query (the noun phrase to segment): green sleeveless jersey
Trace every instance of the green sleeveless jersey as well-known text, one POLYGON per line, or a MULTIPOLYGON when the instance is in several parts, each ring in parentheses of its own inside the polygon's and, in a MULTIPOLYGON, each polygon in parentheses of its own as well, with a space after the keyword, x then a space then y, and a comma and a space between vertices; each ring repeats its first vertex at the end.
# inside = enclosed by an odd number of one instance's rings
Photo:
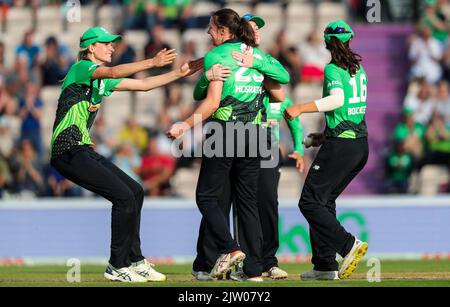
MULTIPOLYGON (((244 43, 234 40, 230 40, 208 52, 205 56, 204 63, 204 67, 205 71, 209 70, 213 65, 219 63, 232 69, 232 75, 224 81, 223 86, 220 104, 219 108, 213 113, 212 118, 224 121, 237 121, 246 123, 250 122, 258 124, 265 120, 263 117, 263 99, 265 95, 263 88, 264 74, 256 68, 251 68, 241 67, 237 65, 237 61, 232 57, 232 52, 236 51, 241 53, 246 52, 252 53, 257 62, 261 67, 268 61, 266 56, 262 51, 257 48, 248 47, 244 43)), ((206 77, 203 76, 199 81, 196 88, 203 83, 203 94, 208 86, 204 87, 206 77)), ((284 81, 289 82, 289 76, 286 72, 284 81)), ((195 93, 194 96, 202 96, 195 93)))
POLYGON ((55 121, 53 127, 53 133, 51 141, 50 154, 50 158, 56 157, 73 146, 80 145, 92 145, 93 143, 90 138, 89 131, 93 123, 97 113, 101 105, 102 97, 111 95, 114 88, 121 82, 123 78, 114 79, 92 80, 91 77, 94 71, 99 65, 88 60, 80 60, 71 67, 64 81, 58 102, 55 121))
POLYGON ((323 97, 329 96, 332 89, 337 88, 341 88, 344 92, 344 105, 337 109, 325 113, 326 119, 326 126, 325 135, 328 137, 351 138, 358 138, 367 137, 367 129, 365 120, 367 93, 367 88, 368 78, 362 66, 355 76, 351 76, 348 71, 341 68, 334 64, 328 64, 325 68, 324 76, 323 97))

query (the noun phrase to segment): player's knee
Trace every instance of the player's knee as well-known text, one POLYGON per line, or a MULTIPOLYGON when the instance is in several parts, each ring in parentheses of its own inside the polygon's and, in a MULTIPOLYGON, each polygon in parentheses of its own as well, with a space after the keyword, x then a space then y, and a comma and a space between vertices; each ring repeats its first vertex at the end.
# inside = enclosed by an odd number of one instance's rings
POLYGON ((114 199, 115 197, 115 202, 122 206, 128 207, 130 206, 135 207, 136 200, 135 198, 135 194, 129 188, 126 188, 115 191, 114 199))
POLYGON ((207 205, 208 201, 208 197, 207 196, 200 193, 196 193, 196 202, 198 207, 201 208, 207 205))
POLYGON ((196 195, 196 199, 197 205, 203 204, 207 203, 210 197, 210 194, 204 191, 203 191, 197 187, 195 195, 196 195))
POLYGON ((210 208, 212 203, 217 203, 217 197, 210 195, 206 193, 196 193, 196 202, 199 209, 202 213, 205 211, 209 208, 210 208))
POLYGON ((299 200, 298 206, 300 210, 303 215, 307 215, 315 209, 315 205, 314 202, 305 197, 301 197, 300 202, 299 200))

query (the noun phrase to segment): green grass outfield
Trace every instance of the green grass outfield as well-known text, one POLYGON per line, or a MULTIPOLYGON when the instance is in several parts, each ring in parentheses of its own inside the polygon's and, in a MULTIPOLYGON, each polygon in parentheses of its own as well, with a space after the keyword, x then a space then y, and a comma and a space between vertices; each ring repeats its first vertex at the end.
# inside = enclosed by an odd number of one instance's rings
POLYGON ((261 287, 306 287, 310 286, 319 287, 364 286, 368 287, 387 286, 450 286, 450 260, 398 261, 381 261, 381 282, 368 282, 366 278, 369 269, 364 259, 354 274, 348 280, 334 281, 320 281, 308 282, 299 280, 299 274, 310 269, 311 264, 281 264, 282 268, 288 271, 290 277, 286 280, 274 281, 268 278, 262 283, 225 281, 203 282, 196 282, 190 274, 191 264, 175 265, 158 265, 157 269, 168 276, 168 282, 136 284, 130 284, 106 281, 103 277, 105 266, 89 265, 81 266, 81 283, 67 283, 66 278, 67 271, 71 268, 63 266, 50 266, 0 267, 0 287, 5 286, 83 286, 109 286, 178 287, 237 287, 242 286, 261 287))

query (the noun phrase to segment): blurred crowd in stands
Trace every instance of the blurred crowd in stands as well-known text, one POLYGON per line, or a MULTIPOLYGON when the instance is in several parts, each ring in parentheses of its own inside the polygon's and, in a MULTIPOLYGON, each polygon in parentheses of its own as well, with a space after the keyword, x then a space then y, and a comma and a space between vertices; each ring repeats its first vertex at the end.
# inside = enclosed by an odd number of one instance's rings
MULTIPOLYGON (((76 50, 72 50, 53 36, 48 37, 42 46, 34 41, 35 31, 31 29, 23 35, 22 43, 17 46, 7 46, 0 38, 0 197, 69 196, 91 195, 64 178, 48 164, 48 154, 49 144, 43 141, 43 117, 53 118, 54 114, 44 114, 44 103, 40 94, 41 88, 49 86, 60 86, 62 80, 76 59, 76 50), (14 65, 7 66, 5 60, 5 52, 6 48, 15 48, 14 65)), ((199 161, 192 159, 175 159, 171 154, 169 141, 163 133, 172 123, 185 117, 195 108, 194 102, 183 104, 180 100, 183 84, 188 83, 193 86, 198 78, 198 74, 172 84, 164 88, 165 96, 157 127, 141 127, 133 117, 128 118, 118 134, 109 130, 102 115, 98 116, 91 133, 97 151, 112 160, 132 177, 142 183, 148 196, 173 196, 176 192, 171 189, 170 180, 178 167, 189 166, 199 161)), ((191 16, 193 0, 108 0, 103 1, 82 1, 83 4, 95 3, 97 9, 105 4, 114 5, 122 5, 124 14, 123 23, 117 30, 124 36, 124 40, 116 45, 111 66, 138 60, 137 51, 127 40, 126 34, 128 30, 139 29, 148 31, 148 41, 142 54, 146 58, 152 58, 160 49, 172 47, 164 41, 164 30, 175 26, 182 34, 187 28, 196 27, 205 29, 209 21, 209 16, 191 16)), ((321 84, 323 76, 323 68, 329 60, 329 55, 321 41, 320 33, 312 32, 306 41, 298 46, 289 45, 285 33, 281 31, 267 51, 280 60, 292 75, 291 88, 295 88, 300 81, 321 84)), ((6 23, 8 7, 12 5, 19 6, 27 5, 32 7, 34 17, 41 4, 55 5, 61 1, 0 1, 3 30, 8 29, 6 23)), ((190 59, 201 57, 192 41, 184 41, 175 65, 190 59)), ((172 68, 166 67, 151 71, 152 74, 159 74, 172 68)), ((284 1, 272 1, 250 1, 254 6, 261 2, 275 2, 285 6, 284 1)), ((293 149, 285 145, 285 156, 293 149)), ((226 5, 226 1, 212 1, 216 4, 226 5)))
POLYGON ((437 182, 433 189, 436 193, 450 193, 449 184, 450 152, 450 96, 449 92, 450 72, 450 46, 449 42, 450 24, 450 4, 448 0, 426 0, 424 4, 422 13, 416 26, 416 33, 410 37, 408 55, 410 62, 410 70, 408 76, 408 88, 403 103, 403 117, 394 130, 392 137, 392 148, 386 159, 386 193, 434 193, 431 191, 425 191, 421 188, 431 181, 437 182))
MULTIPOLYGON (((25 33, 16 33, 24 38, 18 46, 9 46, 0 38, 0 197, 55 196, 74 196, 91 195, 64 178, 48 164, 49 143, 43 140, 43 118, 53 118, 55 114, 44 114, 45 103, 40 94, 42 87, 58 87, 76 58, 77 50, 73 50, 54 36, 48 36, 42 44, 36 43, 34 37, 37 30, 33 21, 33 27, 25 33), (5 51, 15 49, 14 61, 8 65, 5 60, 5 51)), ((427 165, 437 165, 448 168, 450 152, 450 47, 448 40, 450 25, 450 9, 449 0, 413 1, 419 14, 416 34, 410 38, 409 56, 411 67, 408 77, 409 86, 403 105, 403 118, 396 127, 392 137, 392 147, 386 155, 386 181, 384 193, 418 193, 417 183, 420 172, 427 165)), ((161 111, 157 114, 158 122, 150 127, 141 125, 132 117, 128 118, 118 133, 107 126, 101 111, 91 132, 97 151, 112 160, 131 176, 142 183, 148 196, 176 196, 176 192, 171 187, 171 179, 179 167, 193 166, 198 160, 185 158, 176 159, 171 154, 169 141, 163 133, 172 123, 186 117, 196 106, 192 99, 187 104, 182 101, 183 85, 195 86, 198 74, 165 87, 161 111)), ((192 11, 195 0, 93 0, 81 1, 82 5, 91 5, 96 12, 93 24, 99 24, 98 12, 103 5, 120 6, 123 15, 115 30, 125 38, 116 45, 111 66, 153 57, 160 49, 173 47, 164 39, 164 30, 169 29, 178 29, 182 43, 175 66, 190 59, 201 57, 194 42, 183 38, 183 33, 190 28, 205 29, 209 21, 209 16, 195 16, 192 11), (126 39, 129 30, 147 31, 147 41, 143 50, 139 50, 126 39)), ((300 83, 320 86, 323 79, 323 69, 330 59, 329 52, 325 49, 320 31, 312 31, 304 41, 293 44, 288 40, 286 31, 280 30, 264 50, 278 59, 291 74, 291 82, 288 91, 292 94, 300 83)), ((60 5, 76 1, 40 0, 0 0, 0 14, 2 31, 13 31, 7 23, 8 9, 12 6, 30 6, 33 20, 42 5, 60 5)), ((367 8, 362 1, 350 0, 345 1, 353 17, 366 14, 367 8)), ((293 148, 288 128, 282 125, 282 151, 285 158, 293 148)), ((287 4, 296 0, 248 0, 252 8, 263 2, 278 3, 284 10, 287 4)), ((135 76, 139 78, 151 73, 156 74, 172 69, 166 67, 135 76)), ((439 187, 439 192, 449 192, 448 180, 439 187)), ((225 0, 210 1, 222 7, 230 4, 225 0)), ((311 159, 314 152, 307 152, 307 162, 311 159)))

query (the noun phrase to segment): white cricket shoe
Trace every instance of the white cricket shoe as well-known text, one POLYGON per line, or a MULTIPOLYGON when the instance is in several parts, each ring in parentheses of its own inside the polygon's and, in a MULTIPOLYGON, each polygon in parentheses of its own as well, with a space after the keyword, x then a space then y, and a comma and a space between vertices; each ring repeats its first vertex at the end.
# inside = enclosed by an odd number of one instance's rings
POLYGON ((338 275, 340 279, 344 279, 349 277, 353 273, 356 268, 358 263, 366 253, 368 249, 368 243, 362 241, 356 238, 353 246, 349 253, 344 257, 342 261, 340 266, 338 275))
POLYGON ((166 281, 167 277, 163 274, 158 272, 153 268, 155 265, 149 262, 145 259, 141 260, 141 261, 134 263, 130 266, 130 269, 147 280, 153 282, 157 282, 166 281))
POLYGON ((263 272, 262 275, 264 277, 269 277, 273 279, 285 279, 288 277, 288 273, 280 268, 276 266, 272 267, 266 272, 263 272))
POLYGON ((237 271, 239 272, 232 272, 230 275, 230 279, 236 281, 242 281, 259 282, 263 282, 264 280, 262 276, 248 277, 241 271, 237 271))
POLYGON ((338 271, 319 271, 312 269, 310 271, 303 273, 300 275, 300 279, 305 281, 320 280, 339 280, 338 273, 338 271))
POLYGON ((201 281, 213 281, 214 279, 214 278, 210 276, 210 273, 203 271, 192 271, 192 275, 194 276, 196 280, 201 281))
POLYGON ((114 268, 113 266, 109 264, 106 269, 104 276, 107 279, 112 281, 127 282, 147 282, 147 279, 139 275, 133 271, 128 267, 124 267, 119 269, 114 268))
POLYGON ((217 260, 210 274, 210 276, 214 278, 219 278, 217 277, 221 276, 231 270, 232 267, 244 261, 244 260, 246 256, 241 250, 237 250, 227 254, 222 254, 217 260))

